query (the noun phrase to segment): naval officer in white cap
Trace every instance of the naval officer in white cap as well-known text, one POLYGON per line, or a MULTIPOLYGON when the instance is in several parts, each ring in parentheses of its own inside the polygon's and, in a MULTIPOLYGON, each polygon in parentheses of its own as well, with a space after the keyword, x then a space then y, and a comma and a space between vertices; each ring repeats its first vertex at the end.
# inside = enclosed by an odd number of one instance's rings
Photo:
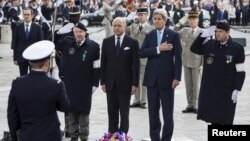
POLYGON ((47 76, 47 72, 49 71, 50 61, 50 56, 54 49, 54 44, 49 41, 40 41, 33 44, 26 49, 23 53, 23 57, 28 60, 31 66, 31 70, 29 74, 18 78, 12 81, 12 87, 9 96, 7 112, 8 123, 11 135, 12 141, 18 141, 17 132, 20 132, 19 140, 42 141, 61 141, 60 128, 60 124, 57 113, 57 110, 64 112, 69 110, 69 104, 64 85, 61 81, 58 81, 47 76))

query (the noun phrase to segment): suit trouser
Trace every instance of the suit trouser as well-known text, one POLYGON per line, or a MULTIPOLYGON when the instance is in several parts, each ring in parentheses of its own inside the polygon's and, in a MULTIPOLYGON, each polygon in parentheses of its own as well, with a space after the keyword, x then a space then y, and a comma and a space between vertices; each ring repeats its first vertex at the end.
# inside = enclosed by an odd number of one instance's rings
POLYGON ((160 86, 155 85, 154 87, 147 87, 148 93, 148 105, 149 117, 150 133, 150 137, 152 141, 171 141, 172 136, 173 132, 174 124, 173 118, 174 98, 174 90, 169 89, 165 89, 158 87, 160 86), (162 138, 160 138, 161 124, 159 110, 160 112, 160 104, 162 105, 163 119, 164 123, 163 126, 162 134, 162 138))
POLYGON ((26 75, 28 73, 28 69, 30 66, 28 61, 26 59, 25 61, 19 62, 18 63, 19 68, 20 76, 26 75))
POLYGON ((76 138, 80 137, 81 140, 86 140, 88 139, 89 131, 89 115, 88 115, 81 113, 69 112, 68 115, 69 131, 69 132, 71 136, 71 138, 76 138))
POLYGON ((147 90, 145 86, 143 86, 144 75, 145 71, 145 65, 141 65, 140 68, 140 74, 139 87, 136 93, 135 94, 134 100, 133 103, 140 104, 146 103, 147 97, 147 90))
POLYGON ((120 132, 127 133, 129 129, 129 109, 130 103, 131 93, 123 93, 118 91, 116 85, 112 90, 112 91, 107 92, 107 102, 108 110, 109 126, 108 128, 109 132, 113 133, 118 131, 120 132), (119 110, 120 112, 120 128, 118 127, 119 123, 119 110))
POLYGON ((188 105, 187 107, 190 108, 197 108, 197 101, 199 89, 200 72, 200 70, 201 69, 197 68, 184 67, 184 74, 186 90, 187 101, 188 105))

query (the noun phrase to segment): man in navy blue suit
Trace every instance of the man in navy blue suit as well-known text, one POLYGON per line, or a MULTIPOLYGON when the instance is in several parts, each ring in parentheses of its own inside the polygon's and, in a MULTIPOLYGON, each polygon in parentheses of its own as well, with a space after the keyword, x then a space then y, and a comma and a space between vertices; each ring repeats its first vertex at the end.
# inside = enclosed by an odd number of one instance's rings
POLYGON ((182 62, 181 59, 182 50, 179 35, 171 30, 166 28, 165 26, 167 19, 167 12, 163 9, 156 9, 153 14, 153 22, 155 29, 148 33, 145 38, 140 51, 140 58, 148 58, 148 61, 146 65, 144 80, 143 84, 147 87, 148 95, 149 125, 150 123, 150 136, 152 141, 170 141, 172 137, 173 131, 173 118, 174 96, 174 90, 179 83, 181 79, 182 62), (159 117, 160 104, 162 105, 163 119, 164 121, 162 133, 162 137, 160 137, 161 126, 160 115, 159 117))
POLYGON ((20 77, 21 76, 25 75, 28 73, 28 69, 30 69, 30 66, 28 60, 24 59, 22 55, 23 51, 29 46, 34 43, 42 40, 43 38, 43 34, 40 25, 36 24, 32 22, 33 12, 33 10, 29 8, 25 8, 23 11, 24 22, 16 26, 15 30, 15 34, 13 36, 12 44, 11 44, 13 51, 13 56, 14 64, 19 66, 20 77))

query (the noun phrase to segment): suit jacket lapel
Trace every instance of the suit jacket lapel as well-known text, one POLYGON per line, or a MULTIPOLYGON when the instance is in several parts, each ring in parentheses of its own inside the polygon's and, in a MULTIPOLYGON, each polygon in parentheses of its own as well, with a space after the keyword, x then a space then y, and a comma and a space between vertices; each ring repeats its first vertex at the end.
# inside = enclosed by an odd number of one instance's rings
POLYGON ((115 48, 116 46, 115 35, 113 35, 111 39, 112 45, 112 46, 114 49, 113 50, 117 49, 115 48))
POLYGON ((156 46, 157 48, 157 30, 156 28, 153 32, 155 33, 153 33, 154 37, 151 38, 155 40, 152 40, 155 48, 156 46))
POLYGON ((119 54, 117 54, 117 50, 116 45, 115 35, 113 35, 110 41, 112 42, 111 48, 112 46, 111 50, 116 58, 117 56, 118 58, 119 54))
POLYGON ((26 39, 25 31, 24 24, 25 23, 21 23, 20 26, 21 26, 21 30, 24 31, 20 34, 23 34, 24 39, 26 39))
POLYGON ((168 33, 166 27, 165 27, 162 38, 161 43, 162 43, 166 42, 168 37, 168 33))

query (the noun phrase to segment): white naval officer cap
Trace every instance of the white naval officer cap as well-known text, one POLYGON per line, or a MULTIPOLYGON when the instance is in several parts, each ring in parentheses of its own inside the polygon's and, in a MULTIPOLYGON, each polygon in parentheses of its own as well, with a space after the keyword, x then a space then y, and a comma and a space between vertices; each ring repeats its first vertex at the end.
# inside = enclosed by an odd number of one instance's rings
POLYGON ((44 61, 48 59, 53 52, 53 51, 55 47, 54 43, 50 41, 46 40, 42 40, 44 41, 41 41, 34 43, 24 50, 23 54, 22 54, 25 59, 27 60, 35 63, 44 61))

